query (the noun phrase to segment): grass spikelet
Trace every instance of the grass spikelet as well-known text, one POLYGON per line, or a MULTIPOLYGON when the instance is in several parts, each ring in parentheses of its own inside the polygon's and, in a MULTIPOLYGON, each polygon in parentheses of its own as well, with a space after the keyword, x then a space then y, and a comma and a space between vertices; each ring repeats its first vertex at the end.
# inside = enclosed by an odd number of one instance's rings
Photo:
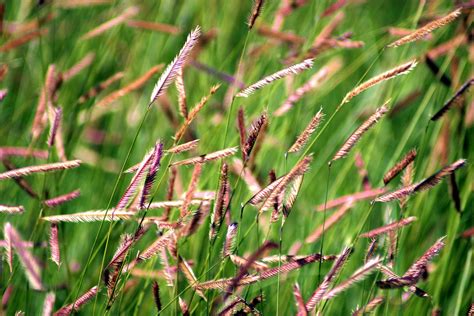
POLYGON ((79 189, 68 193, 44 201, 45 205, 51 208, 58 206, 65 203, 77 198, 80 196, 80 191, 79 189))
POLYGON ((49 240, 51 255, 51 260, 59 267, 61 262, 60 257, 59 241, 58 230, 58 224, 53 222, 50 227, 50 236, 49 240))
MULTIPOLYGON (((35 289, 40 291, 44 289, 41 278, 41 268, 38 260, 34 257, 30 251, 23 246, 23 241, 17 231, 10 223, 5 223, 5 230, 4 234, 9 236, 9 240, 6 244, 11 243, 11 248, 14 249, 17 254, 31 288, 35 289)), ((12 256, 8 259, 12 260, 12 256)))
POLYGON ((388 112, 386 105, 389 101, 386 102, 386 103, 376 110, 376 112, 372 115, 361 125, 355 130, 342 146, 336 153, 332 159, 331 158, 330 164, 335 161, 339 159, 344 158, 366 132, 376 123, 380 120, 384 114, 388 112))
POLYGON ((63 307, 54 314, 56 316, 69 315, 78 310, 84 305, 94 298, 98 293, 98 287, 94 286, 79 297, 76 301, 71 304, 64 307, 63 307))
POLYGON ((161 160, 163 153, 163 145, 161 141, 157 141, 153 154, 152 153, 153 157, 150 162, 150 166, 147 174, 145 180, 140 196, 140 201, 139 205, 140 209, 144 209, 149 199, 149 195, 151 191, 153 185, 155 181, 156 175, 160 167, 161 160))
POLYGON ((152 286, 152 292, 156 308, 158 313, 160 313, 162 306, 160 296, 160 291, 159 286, 157 281, 153 281, 152 286))
POLYGON ((311 120, 304 130, 303 131, 298 137, 295 142, 290 148, 288 151, 290 153, 294 153, 300 151, 305 145, 320 123, 324 115, 321 109, 311 120))
POLYGON ((460 100, 465 92, 467 92, 474 83, 474 78, 471 78, 461 86, 461 88, 457 90, 453 96, 446 102, 440 110, 431 117, 431 121, 436 121, 440 119, 454 104, 460 100))
POLYGON ((189 284, 196 292, 200 297, 204 299, 204 301, 207 301, 207 299, 203 292, 200 289, 196 288, 196 283, 197 285, 198 281, 191 267, 186 261, 186 260, 179 256, 178 261, 178 266, 181 271, 184 275, 189 284))
POLYGON ((376 238, 372 238, 367 248, 367 249, 365 257, 365 262, 368 262, 373 256, 377 248, 377 246, 378 242, 376 238))
POLYGON ((49 32, 45 29, 40 29, 38 30, 32 31, 23 35, 19 37, 14 38, 8 41, 1 46, 0 47, 0 53, 4 53, 23 45, 35 39, 47 34, 49 32))
POLYGON ((349 102, 350 100, 364 91, 382 82, 389 80, 398 76, 406 74, 410 72, 417 64, 417 60, 413 60, 408 62, 387 71, 370 79, 359 85, 346 94, 344 98, 341 103, 342 104, 349 102))
POLYGON ((96 107, 101 107, 109 105, 116 101, 122 97, 134 91, 139 89, 146 84, 148 80, 162 68, 162 64, 154 66, 144 74, 129 84, 122 88, 118 90, 114 91, 107 95, 96 103, 96 107))
POLYGON ((240 138, 240 147, 242 154, 242 160, 245 161, 246 159, 244 148, 247 137, 246 135, 245 120, 245 113, 243 107, 240 107, 238 111, 237 121, 237 125, 239 133, 240 138))
POLYGON ((79 167, 82 161, 78 160, 69 161, 56 163, 55 163, 25 167, 8 171, 6 172, 0 173, 0 180, 10 179, 17 178, 37 173, 53 172, 56 171, 69 169, 79 167))
POLYGON ((105 221, 114 221, 129 220, 133 218, 137 213, 131 211, 117 210, 113 210, 101 211, 93 211, 74 213, 72 214, 56 215, 44 217, 41 219, 50 222, 71 222, 75 223, 84 222, 95 222, 104 220, 105 221))
POLYGON ((466 164, 466 159, 460 159, 453 163, 444 167, 437 172, 431 176, 415 184, 403 187, 397 190, 383 195, 375 199, 374 202, 387 202, 398 199, 401 199, 410 195, 423 191, 428 190, 439 184, 444 177, 448 176, 458 169, 462 167, 466 164))
POLYGON ((248 265, 248 269, 252 269, 256 271, 262 271, 269 268, 270 267, 266 264, 256 260, 252 263, 248 263, 250 262, 245 258, 235 255, 230 255, 231 260, 236 266, 241 267, 248 265))
POLYGON ((171 153, 176 154, 188 151, 195 149, 198 145, 200 140, 198 139, 197 139, 173 147, 165 151, 168 153, 171 153))
POLYGON ((256 91, 275 81, 291 75, 295 75, 299 73, 312 67, 313 65, 313 59, 307 59, 302 62, 281 70, 262 79, 242 90, 235 97, 248 97, 256 91))
POLYGON ((179 27, 173 25, 161 23, 147 21, 137 20, 129 20, 126 22, 127 26, 135 28, 166 33, 174 35, 179 34, 181 31, 179 27))
POLYGON ((4 226, 4 230, 5 248, 5 258, 9 267, 10 274, 13 270, 13 247, 11 235, 11 230, 12 232, 13 228, 10 223, 6 222, 4 226))
POLYGON ((62 108, 60 107, 55 107, 57 108, 53 108, 54 113, 53 114, 52 125, 51 123, 50 131, 47 142, 48 146, 51 147, 55 144, 55 140, 57 136, 58 129, 60 125, 62 116, 62 108))
POLYGON ((167 88, 176 78, 186 62, 190 55, 192 50, 197 43, 201 34, 200 26, 197 26, 188 36, 185 43, 178 54, 175 58, 167 67, 158 80, 154 87, 150 97, 149 105, 151 105, 158 97, 164 93, 167 88))
POLYGON ((180 69, 177 74, 175 82, 176 88, 178 92, 178 97, 179 111, 182 117, 186 119, 188 115, 188 113, 186 101, 186 95, 183 76, 183 71, 184 70, 180 69))
POLYGON ((47 159, 48 155, 48 153, 46 150, 34 149, 27 148, 23 147, 0 147, 0 159, 3 159, 8 158, 13 156, 16 157, 33 157, 39 159, 47 159))
POLYGON ((307 316, 308 314, 301 292, 300 288, 297 282, 293 286, 293 294, 295 299, 297 310, 297 315, 300 316, 307 316))
POLYGON ((417 218, 415 217, 410 217, 397 221, 377 228, 370 231, 366 233, 361 234, 360 237, 369 238, 374 238, 382 234, 384 234, 401 228, 402 227, 406 226, 417 220, 417 218))
POLYGON ((402 171, 412 162, 413 162, 416 157, 417 153, 416 149, 412 149, 403 157, 401 161, 394 165, 384 176, 383 181, 385 185, 386 185, 402 171))
POLYGON ((260 115, 258 119, 253 122, 247 134, 248 135, 243 145, 243 152, 244 162, 248 160, 250 157, 253 148, 262 129, 267 123, 267 115, 264 111, 264 113, 260 115))
POLYGON ((410 34, 386 46, 389 47, 396 47, 415 41, 419 40, 423 38, 427 35, 435 30, 452 22, 461 14, 461 10, 457 9, 444 17, 431 22, 420 28, 416 30, 410 34))
POLYGON ((103 23, 97 27, 83 35, 80 39, 81 40, 87 40, 97 36, 112 28, 113 27, 118 25, 124 22, 135 15, 138 14, 139 10, 138 7, 128 7, 123 13, 116 17, 108 21, 103 23))
POLYGON ((55 294, 54 292, 49 292, 46 296, 43 305, 42 315, 45 316, 51 316, 53 311, 54 305, 56 298, 55 294))
POLYGON ((381 261, 381 259, 377 257, 372 259, 367 262, 360 268, 352 274, 349 278, 342 282, 324 295, 322 299, 324 300, 328 300, 337 296, 337 295, 351 287, 354 284, 361 281, 366 277, 372 272, 373 272, 378 265, 381 261))
POLYGON ((19 214, 24 213, 24 207, 22 206, 11 206, 0 204, 0 213, 15 214, 19 214))
POLYGON ((212 240, 215 238, 221 225, 223 217, 229 205, 230 199, 230 186, 228 178, 228 165, 225 163, 223 163, 221 169, 220 180, 219 187, 214 206, 213 212, 211 216, 211 220, 209 234, 209 239, 212 240))
POLYGON ((183 136, 187 129, 197 116, 198 114, 207 103, 211 96, 215 94, 221 85, 219 84, 211 87, 209 94, 203 97, 197 105, 193 107, 193 108, 189 113, 186 118, 185 122, 184 122, 176 133, 174 137, 175 140, 178 140, 183 136))
POLYGON ((331 269, 327 274, 317 289, 313 293, 306 303, 306 309, 310 312, 315 309, 316 306, 327 292, 330 285, 347 260, 351 252, 351 248, 345 248, 334 263, 331 269))
POLYGON ((237 147, 230 147, 232 148, 228 148, 207 154, 175 162, 170 165, 173 166, 178 166, 187 165, 194 164, 192 165, 200 164, 219 159, 227 157, 233 155, 237 152, 237 147))
POLYGON ((183 203, 180 210, 180 214, 181 218, 182 218, 187 215, 189 211, 188 209, 191 201, 197 188, 198 183, 201 173, 202 165, 200 164, 195 164, 193 172, 186 193, 183 203))
POLYGON ((172 236, 172 231, 170 230, 164 234, 156 239, 151 245, 147 247, 144 251, 140 252, 136 260, 137 263, 143 261, 147 260, 153 257, 159 253, 159 251, 168 245, 171 240, 172 236))
POLYGON ((230 256, 234 251, 236 242, 238 223, 234 222, 228 226, 228 227, 224 244, 223 248, 222 253, 224 257, 230 256))
POLYGON ((253 0, 253 3, 251 13, 248 20, 248 25, 249 29, 252 29, 256 21, 256 20, 260 15, 264 5, 264 0, 253 0))
POLYGON ((114 74, 105 80, 92 88, 79 98, 78 102, 81 104, 95 97, 100 93, 116 82, 124 78, 124 72, 121 71, 114 74))
POLYGON ((316 211, 320 212, 331 209, 338 206, 341 206, 347 203, 356 203, 356 202, 375 197, 385 192, 384 187, 379 189, 373 189, 359 192, 352 194, 342 196, 333 200, 326 202, 326 208, 324 204, 316 206, 316 211))
POLYGON ((185 316, 190 316, 189 308, 187 303, 180 297, 178 297, 179 304, 181 311, 182 315, 185 316))
POLYGON ((297 102, 307 94, 319 86, 333 74, 339 70, 342 64, 341 60, 337 59, 331 61, 317 72, 303 85, 294 91, 272 115, 281 116, 290 110, 296 102, 297 102))

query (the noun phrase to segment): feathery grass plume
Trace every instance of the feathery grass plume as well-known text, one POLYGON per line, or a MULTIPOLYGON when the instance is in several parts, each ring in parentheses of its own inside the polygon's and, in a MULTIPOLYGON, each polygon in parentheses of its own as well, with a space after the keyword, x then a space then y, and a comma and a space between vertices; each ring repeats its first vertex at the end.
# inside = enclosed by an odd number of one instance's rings
POLYGON ((97 295, 99 290, 97 286, 94 286, 79 297, 76 301, 69 305, 63 307, 54 314, 56 316, 69 315, 76 311, 91 300, 97 295))
POLYGON ((249 29, 252 29, 256 21, 256 20, 260 15, 264 5, 264 0, 253 0, 252 10, 248 20, 248 25, 249 29))
POLYGON ((55 301, 56 297, 54 292, 49 292, 46 296, 44 300, 42 314, 44 316, 51 316, 53 311, 55 301))
POLYGON ((70 68, 62 73, 62 79, 63 81, 67 81, 74 77, 75 76, 88 67, 92 64, 95 58, 95 53, 91 52, 90 52, 70 68))
POLYGON ((418 260, 413 263, 402 277, 392 277, 385 280, 377 281, 378 286, 383 289, 388 289, 397 288, 405 286, 411 286, 417 283, 422 276, 426 269, 427 264, 438 254, 445 245, 444 241, 445 237, 442 237, 435 242, 418 260))
POLYGON ((28 157, 26 158, 33 157, 39 159, 47 159, 48 157, 48 151, 44 150, 36 149, 32 149, 24 147, 0 147, 0 159, 3 159, 14 156, 15 157, 28 157))
MULTIPOLYGON (((271 256, 268 256, 260 259, 259 261, 263 263, 278 263, 280 262, 285 263, 297 260, 303 259, 307 256, 303 255, 275 255, 271 256)), ((318 260, 321 261, 332 261, 334 260, 338 257, 334 255, 329 255, 321 256, 321 254, 318 260)))
POLYGON ((400 199, 416 193, 430 189, 441 182, 444 177, 448 176, 458 169, 462 167, 466 164, 466 159, 460 159, 455 162, 451 164, 444 167, 437 172, 431 176, 417 183, 407 186, 401 188, 395 191, 380 196, 373 201, 376 202, 388 202, 396 199, 400 199))
POLYGON ((45 205, 51 208, 58 206, 65 203, 77 198, 80 196, 80 191, 79 189, 73 191, 44 201, 45 205))
POLYGON ((347 4, 348 1, 346 0, 338 0, 326 8, 320 16, 321 18, 326 17, 338 11, 347 4))
POLYGON ((4 53, 27 43, 48 33, 48 29, 41 29, 33 31, 32 31, 18 37, 12 39, 8 41, 1 46, 0 47, 0 53, 4 53))
POLYGON ((237 266, 240 267, 244 266, 248 264, 248 269, 252 269, 258 271, 262 271, 269 268, 269 266, 268 265, 257 260, 251 263, 245 258, 235 255, 230 255, 230 258, 232 262, 233 263, 237 266))
POLYGON ((136 195, 140 186, 143 185, 148 173, 151 164, 154 159, 155 155, 155 150, 153 149, 152 151, 146 154, 135 174, 131 180, 129 185, 122 196, 117 204, 116 209, 124 209, 128 207, 134 201, 132 200, 136 195))
POLYGON ((361 316, 372 311, 377 307, 383 303, 385 299, 381 295, 370 300, 366 305, 356 309, 352 314, 352 316, 361 316))
MULTIPOLYGON (((245 276, 238 282, 237 286, 243 286, 252 284, 256 282, 270 278, 275 276, 281 274, 287 273, 300 268, 306 265, 321 260, 321 254, 314 254, 306 256, 291 261, 278 267, 273 268, 263 271, 258 274, 245 276)), ((230 279, 223 279, 207 281, 199 284, 198 285, 199 288, 204 290, 209 289, 218 289, 224 292, 229 285, 230 285, 233 280, 233 278, 230 279)))
POLYGON ((218 159, 224 158, 235 154, 237 151, 237 147, 232 147, 214 152, 183 160, 172 163, 171 166, 177 166, 188 165, 193 164, 193 165, 205 163, 211 161, 218 159))
POLYGON ((209 94, 201 98, 200 102, 195 106, 193 108, 188 114, 185 120, 179 129, 176 133, 174 137, 175 140, 178 140, 183 136, 187 129, 197 116, 198 114, 207 103, 211 96, 215 94, 220 87, 220 84, 211 87, 209 94))
POLYGON ((225 240, 223 247, 222 254, 223 252, 223 257, 225 257, 229 256, 233 253, 235 249, 238 224, 237 222, 232 222, 228 227, 225 240))
POLYGON ((435 30, 452 22, 461 14, 461 10, 457 9, 444 17, 433 21, 416 30, 410 34, 394 42, 386 46, 388 47, 397 47, 423 38, 427 35, 435 30))
POLYGON ((294 153, 300 151, 305 145, 320 123, 324 115, 321 108, 317 113, 311 120, 304 130, 303 131, 298 137, 295 142, 290 148, 288 151, 290 153, 294 153))
POLYGON ((412 162, 413 162, 416 157, 417 153, 416 149, 412 149, 403 157, 401 161, 400 161, 396 164, 388 171, 386 173, 383 178, 383 181, 385 185, 386 185, 402 171, 412 162))
POLYGON ((161 141, 157 141, 153 154, 152 153, 153 157, 150 162, 150 166, 147 174, 145 180, 140 196, 139 208, 142 209, 146 207, 146 203, 148 202, 150 193, 156 177, 156 175, 160 167, 161 160, 163 153, 163 144, 161 141))
POLYGON ((103 23, 97 27, 88 32, 82 36, 81 36, 80 40, 87 40, 97 36, 112 28, 113 27, 123 23, 130 18, 135 15, 138 14, 139 10, 138 7, 128 7, 123 13, 116 17, 103 23))
POLYGON ((323 297, 327 292, 330 285, 333 280, 337 275, 347 260, 351 252, 351 248, 345 248, 334 263, 330 271, 326 275, 321 283, 318 287, 313 293, 306 303, 306 309, 310 312, 315 309, 316 305, 321 301, 323 297))
POLYGON ((470 89, 471 85, 473 85, 474 83, 474 78, 471 78, 461 86, 461 88, 457 90, 453 96, 446 102, 440 110, 431 117, 431 121, 435 121, 439 119, 455 104, 460 101, 464 93, 470 89))
POLYGON ((92 211, 75 213, 71 214, 57 215, 42 217, 42 221, 43 220, 50 222, 85 222, 108 221, 114 221, 129 220, 133 218, 136 214, 136 212, 128 211, 124 210, 112 209, 113 210, 97 211, 92 211))
MULTIPOLYGON (((11 224, 7 222, 4 227, 4 233, 6 238, 8 235, 7 244, 12 244, 7 247, 15 250, 17 254, 21 264, 23 266, 25 274, 30 285, 32 289, 40 291, 44 289, 41 278, 41 267, 39 261, 33 255, 30 251, 23 246, 23 241, 15 228, 11 224)), ((11 262, 12 258, 7 255, 7 259, 11 262)))
POLYGON ((342 11, 336 14, 331 20, 328 24, 326 24, 319 34, 316 36, 312 44, 310 51, 313 51, 312 55, 316 55, 315 54, 319 48, 320 49, 325 40, 327 40, 344 19, 345 15, 342 11))
POLYGON ((178 73, 176 77, 175 83, 178 94, 179 111, 182 117, 185 119, 187 118, 188 114, 187 106, 186 101, 186 94, 184 85, 183 74, 183 68, 179 69, 178 73))
POLYGON ((24 213, 24 207, 22 206, 11 206, 0 204, 0 213, 15 214, 19 214, 24 213))
POLYGON ((373 256, 377 248, 377 244, 378 242, 376 238, 372 238, 367 248, 364 262, 367 263, 373 256))
POLYGON ((409 73, 417 64, 417 60, 413 60, 408 62, 389 70, 366 81, 356 87, 346 94, 341 104, 347 103, 353 98, 369 88, 378 84, 396 77, 402 75, 409 73))
POLYGON ((161 236, 160 236, 151 244, 144 250, 140 252, 139 253, 136 259, 128 266, 126 270, 131 270, 136 264, 150 259, 151 258, 155 256, 171 242, 172 238, 173 231, 172 230, 168 230, 168 231, 161 236))
POLYGON ((360 237, 369 238, 374 238, 382 234, 384 234, 401 228, 408 225, 417 220, 417 218, 413 216, 411 217, 405 218, 395 222, 382 226, 365 233, 361 234, 360 237))
POLYGON ((351 276, 329 291, 321 298, 324 300, 328 300, 335 297, 342 292, 346 290, 354 284, 361 281, 377 268, 378 264, 381 262, 381 258, 376 257, 366 262, 363 266, 353 273, 351 276))
POLYGON ((461 205, 461 201, 459 189, 456 180, 455 175, 453 172, 449 177, 449 189, 452 201, 457 212, 460 213, 462 212, 461 205))
MULTIPOLYGON (((25 179, 21 178, 14 178, 13 180, 23 191, 31 197, 35 199, 39 199, 39 196, 31 186, 25 179)), ((16 166, 7 158, 2 159, 3 164, 7 170, 11 170, 16 169, 16 166)))
POLYGON ((224 300, 234 291, 239 283, 242 279, 247 273, 249 268, 265 253, 270 250, 278 248, 278 245, 276 243, 269 241, 265 241, 256 251, 249 256, 246 263, 240 267, 239 271, 234 278, 232 278, 230 283, 226 290, 226 294, 224 300))
POLYGON ((247 138, 246 134, 245 121, 245 113, 243 107, 240 107, 238 111, 237 121, 237 125, 239 133, 240 139, 240 147, 242 154, 242 160, 246 162, 246 157, 244 149, 246 140, 247 138))
POLYGON ((188 36, 185 43, 178 54, 175 58, 167 67, 158 80, 154 87, 150 97, 150 101, 149 105, 151 105, 159 96, 163 94, 168 87, 176 78, 186 62, 189 57, 192 50, 197 43, 201 34, 200 26, 197 26, 188 36))
POLYGON ((171 287, 174 286, 174 276, 170 266, 166 248, 162 248, 158 253, 159 258, 160 262, 163 266, 163 271, 165 278, 167 286, 171 287))
POLYGON ((267 26, 263 25, 262 25, 258 27, 258 33, 261 35, 271 39, 274 39, 292 44, 299 45, 301 45, 305 43, 305 38, 297 35, 291 32, 283 32, 274 30, 267 26))
POLYGON ((51 63, 48 67, 43 88, 42 88, 33 122, 31 132, 33 141, 37 140, 43 131, 46 123, 46 111, 48 105, 54 97, 54 94, 58 86, 60 79, 55 65, 51 63))
POLYGON ((277 80, 291 75, 295 75, 303 71, 312 67, 313 65, 313 59, 307 59, 302 62, 291 66, 268 76, 264 78, 242 90, 235 97, 248 97, 256 91, 277 80))
POLYGON ((62 108, 60 107, 55 107, 57 108, 53 108, 54 113, 53 115, 53 119, 51 123, 50 132, 48 137, 47 144, 50 148, 54 145, 57 134, 58 129, 61 122, 62 114, 62 108))
MULTIPOLYGON (((183 200, 172 200, 168 201, 162 201, 152 202, 148 208, 149 209, 171 208, 177 208, 182 206, 184 202, 183 200)), ((204 202, 200 199, 192 199, 189 203, 189 205, 197 206, 204 202)))
POLYGON ((211 218, 209 234, 209 239, 212 240, 215 238, 221 225, 223 217, 229 206, 230 198, 230 186, 228 178, 228 165, 224 162, 221 168, 220 181, 217 195, 213 211, 211 218))
POLYGON ((49 240, 51 255, 51 260, 59 267, 61 262, 60 255, 59 243, 58 228, 58 224, 53 222, 50 227, 50 236, 49 240))
MULTIPOLYGON (((411 185, 412 183, 413 185, 414 167, 414 162, 412 162, 405 169, 401 178, 401 184, 406 187, 411 185)), ((408 200, 408 196, 406 196, 399 199, 400 210, 401 208, 402 212, 405 208, 406 204, 408 200)))
POLYGON ((192 269, 185 259, 180 256, 178 258, 178 266, 181 271, 184 275, 189 284, 196 292, 200 297, 204 299, 204 301, 207 301, 207 299, 203 292, 198 288, 195 286, 199 283, 192 269))
POLYGON ((135 28, 147 30, 160 32, 167 33, 174 35, 178 34, 182 31, 179 27, 169 24, 160 23, 140 20, 129 20, 126 22, 127 26, 135 28))
POLYGON ((181 145, 177 145, 167 150, 164 152, 176 154, 184 152, 189 151, 197 147, 200 140, 201 139, 196 139, 182 144, 181 145))
MULTIPOLYGON (((177 173, 177 169, 175 167, 171 167, 170 169, 168 182, 168 186, 166 194, 166 198, 169 200, 173 200, 175 182, 176 182, 177 173)), ((169 214, 171 210, 171 207, 166 206, 162 213, 162 217, 166 222, 169 218, 169 214)))
POLYGON ((339 70, 343 62, 339 59, 334 59, 324 66, 317 72, 303 85, 294 91, 285 101, 272 115, 281 116, 290 110, 296 102, 297 102, 305 95, 311 91, 317 88, 320 84, 326 80, 333 74, 339 70))
POLYGON ((116 82, 124 78, 124 72, 121 71, 114 74, 105 80, 101 82, 97 85, 93 87, 80 97, 78 101, 80 104, 84 103, 92 98, 96 97, 99 93, 103 91, 116 82))
POLYGON ((281 178, 281 180, 270 193, 260 209, 260 211, 270 208, 273 203, 277 197, 286 190, 289 184, 299 176, 303 175, 309 170, 309 166, 312 160, 312 155, 308 155, 298 162, 286 175, 281 178))
POLYGON ((134 91, 139 89, 146 84, 148 80, 152 78, 152 76, 161 70, 162 64, 154 66, 144 74, 129 84, 122 88, 118 90, 112 92, 104 97, 96 103, 97 108, 98 107, 106 106, 111 104, 120 98, 134 91))
POLYGON ((357 128, 345 142, 342 146, 336 153, 332 159, 331 158, 330 164, 338 159, 346 157, 349 152, 366 132, 376 123, 381 119, 384 114, 388 112, 386 105, 389 101, 386 101, 381 107, 377 109, 375 113, 368 118, 364 123, 357 128))
POLYGON ((386 188, 378 188, 376 189, 372 189, 359 192, 342 196, 335 199, 329 201, 325 204, 321 204, 316 207, 316 211, 321 212, 325 210, 329 210, 336 207, 341 206, 347 203, 356 203, 356 202, 375 197, 386 192, 386 188))
POLYGON ((293 294, 295 299, 297 310, 297 316, 307 316, 308 314, 300 288, 298 283, 295 283, 293 286, 293 294))
POLYGON ((259 117, 259 118, 254 121, 251 126, 247 134, 248 135, 243 146, 243 156, 245 157, 244 161, 248 160, 250 157, 253 148, 261 131, 265 124, 267 124, 267 115, 264 111, 259 117))
POLYGON ((195 164, 193 172, 188 187, 183 203, 180 210, 180 217, 182 218, 186 216, 188 214, 189 210, 190 203, 195 192, 197 187, 200 175, 201 175, 202 165, 198 163, 199 164, 195 164))
POLYGON ((39 165, 25 167, 8 171, 6 172, 0 173, 0 180, 2 180, 22 177, 25 176, 36 173, 42 173, 68 169, 79 167, 82 161, 78 160, 55 163, 39 165))
POLYGON ((321 225, 316 228, 305 240, 305 243, 312 243, 316 241, 320 238, 322 234, 333 226, 349 211, 352 207, 352 204, 353 203, 349 202, 344 204, 321 225))
POLYGON ((189 316, 190 314, 188 305, 179 295, 178 300, 182 315, 185 316, 189 316))
POLYGON ((4 230, 5 248, 5 258, 9 267, 10 274, 13 270, 13 247, 11 235, 11 231, 14 229, 8 221, 4 226, 4 230))
POLYGON ((152 292, 156 308, 157 308, 157 311, 159 314, 162 308, 162 305, 160 297, 160 291, 159 286, 157 281, 153 281, 152 286, 152 292))
POLYGON ((301 175, 296 177, 295 178, 289 185, 282 195, 282 201, 280 204, 279 210, 281 209, 282 213, 286 219, 288 217, 290 212, 297 197, 303 180, 303 175, 301 175))

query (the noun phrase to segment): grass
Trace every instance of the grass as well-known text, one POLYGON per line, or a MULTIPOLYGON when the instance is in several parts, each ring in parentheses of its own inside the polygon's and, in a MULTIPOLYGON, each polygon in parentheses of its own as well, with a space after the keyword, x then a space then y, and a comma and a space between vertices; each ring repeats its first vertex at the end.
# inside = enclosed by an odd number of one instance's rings
MULTIPOLYGON (((411 149, 417 148, 414 180, 426 178, 446 164, 461 158, 467 159, 467 166, 455 172, 463 211, 456 212, 445 180, 432 189, 411 197, 402 213, 397 202, 372 204, 367 200, 355 203, 347 214, 314 243, 303 245, 297 254, 339 254, 346 245, 355 248, 335 284, 345 279, 362 265, 368 243, 359 234, 403 217, 416 216, 419 220, 400 230, 393 270, 400 275, 439 238, 446 235, 446 246, 428 267, 429 277, 416 285, 430 293, 430 299, 411 297, 405 302, 402 289, 379 290, 375 282, 384 278, 381 273, 374 273, 336 297, 318 305, 318 309, 328 315, 347 314, 380 294, 386 299, 375 314, 425 315, 438 307, 445 315, 465 315, 472 301, 472 238, 461 238, 460 234, 472 226, 474 201, 472 191, 473 125, 465 119, 472 110, 472 98, 469 94, 462 107, 454 107, 439 121, 431 122, 430 118, 471 75, 471 56, 466 43, 435 59, 436 64, 452 79, 452 87, 445 87, 422 61, 427 51, 463 32, 473 15, 469 10, 451 24, 434 31, 430 40, 420 40, 398 48, 384 48, 396 38, 386 32, 389 25, 415 29, 428 18, 445 15, 453 10, 449 1, 438 1, 436 6, 420 4, 416 1, 395 2, 369 0, 361 3, 350 3, 339 10, 346 15, 331 36, 353 31, 352 39, 363 41, 366 46, 356 49, 330 49, 317 55, 313 68, 286 80, 277 81, 246 98, 232 98, 239 90, 228 83, 188 65, 183 73, 188 107, 194 106, 217 82, 223 85, 198 115, 190 130, 200 141, 195 152, 164 156, 152 193, 152 201, 165 201, 170 162, 239 145, 236 123, 238 107, 244 107, 248 125, 264 111, 268 113, 268 127, 251 169, 263 187, 267 184, 269 171, 274 168, 277 177, 286 174, 303 156, 302 152, 314 155, 288 219, 269 225, 270 211, 257 216, 259 208, 249 205, 240 207, 253 195, 237 173, 229 173, 232 192, 229 217, 239 223, 237 254, 248 257, 267 240, 279 243, 279 249, 270 251, 275 255, 287 254, 295 242, 303 240, 333 214, 334 210, 318 212, 314 208, 338 197, 364 190, 362 180, 354 163, 356 152, 361 154, 373 188, 383 187, 383 174, 411 149), (340 58, 342 67, 331 77, 305 96, 285 115, 278 117, 271 115, 293 91, 334 58, 340 58), (346 158, 327 164, 350 134, 389 97, 392 110, 366 133, 346 158), (359 83, 414 58, 420 62, 413 71, 364 91, 346 104, 339 106, 344 95, 359 83), (321 107, 326 117, 300 154, 284 155, 296 138, 321 107), (409 106, 395 113, 393 106, 415 91, 422 93, 409 106)), ((271 25, 279 7, 279 1, 267 1, 252 31, 245 24, 251 9, 251 1, 166 1, 113 1, 109 4, 66 9, 49 2, 40 6, 33 1, 7 1, 4 19, 8 24, 39 20, 51 14, 53 18, 42 26, 48 33, 14 49, 0 53, 1 62, 10 68, 4 79, 0 79, 0 89, 8 89, 7 95, 0 103, 0 145, 47 149, 48 127, 36 143, 31 140, 31 127, 48 66, 54 63, 63 72, 91 52, 96 53, 93 63, 61 86, 55 104, 63 107, 63 135, 68 158, 84 160, 79 168, 56 173, 31 175, 25 178, 43 200, 80 188, 80 197, 51 210, 28 196, 11 180, 0 181, 0 204, 24 205, 25 213, 18 215, 0 214, 1 223, 11 222, 24 239, 40 243, 49 240, 49 224, 40 217, 114 207, 128 186, 131 176, 120 172, 139 161, 159 138, 167 149, 173 146, 175 129, 164 113, 161 99, 147 111, 148 100, 159 73, 139 89, 102 108, 94 106, 105 95, 128 84, 156 65, 169 63, 181 48, 189 31, 199 24, 205 34, 214 29, 216 35, 200 48, 195 60, 228 74, 248 85, 285 67, 282 63, 292 50, 291 46, 264 37, 257 32, 259 25, 271 25), (137 5, 141 11, 133 18, 178 26, 182 31, 175 35, 138 29, 120 24, 93 38, 83 41, 80 37, 101 23, 121 14, 130 5, 137 5), (77 101, 87 90, 119 71, 124 71, 124 78, 82 105, 77 101), (258 56, 254 52, 260 47, 264 49, 258 56)), ((137 220, 116 222, 59 223, 59 236, 62 264, 58 267, 51 261, 49 247, 33 247, 32 252, 41 262, 41 277, 47 291, 32 291, 16 253, 12 274, 3 259, 0 280, 2 294, 10 286, 14 289, 3 311, 9 315, 21 310, 27 314, 40 314, 45 296, 50 290, 57 295, 53 311, 71 303, 81 294, 95 285, 100 286, 100 294, 76 313, 85 315, 120 314, 148 314, 156 312, 151 287, 153 279, 136 277, 124 271, 115 289, 117 296, 110 310, 101 272, 113 255, 123 234, 136 232, 137 220)), ((239 295, 248 301, 263 293, 264 301, 255 307, 264 314, 288 315, 296 312, 292 287, 298 281, 304 300, 308 299, 333 264, 316 262, 289 273, 243 287, 239 295)), ((193 235, 178 240, 178 254, 190 262, 199 282, 236 276, 238 269, 229 259, 221 259, 221 249, 227 229, 225 220, 214 243, 208 241, 209 220, 208 216, 193 235)), ((165 278, 158 278, 163 315, 181 314, 177 296, 186 301, 192 314, 216 313, 222 293, 214 290, 206 291, 207 303, 196 294, 180 271, 172 287, 166 286, 165 278)), ((298 52, 304 54, 334 15, 321 18, 321 14, 333 1, 310 1, 286 17, 282 30, 291 31, 305 39, 298 52)), ((221 161, 204 163, 198 186, 198 191, 217 191, 221 161)), ((127 263, 157 238, 158 230, 152 227, 127 255, 127 263)), ((47 161, 21 157, 10 159, 19 167, 59 161, 53 148, 47 161)), ((185 192, 191 177, 192 167, 178 167, 180 185, 185 192)), ((166 91, 174 113, 180 122, 176 89, 173 85, 166 91)), ((163 263, 156 257, 139 265, 144 270, 162 271, 163 263)), ((382 237, 378 254, 387 260, 386 240, 382 237)), ((3 33, 0 46, 19 35, 3 33)), ((161 210, 148 210, 140 216, 159 216, 161 210)), ((398 178, 388 185, 391 191, 399 187, 398 178)), ((180 211, 175 209, 171 218, 177 219, 180 211)))

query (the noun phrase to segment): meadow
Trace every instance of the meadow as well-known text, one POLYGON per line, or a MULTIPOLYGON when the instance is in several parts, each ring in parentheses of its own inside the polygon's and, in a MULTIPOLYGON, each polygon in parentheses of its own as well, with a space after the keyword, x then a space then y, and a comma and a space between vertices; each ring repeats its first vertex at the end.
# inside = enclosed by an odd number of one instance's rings
POLYGON ((0 286, 2 315, 243 315, 474 315, 473 301, 474 105, 472 95, 474 50, 472 1, 281 0, 277 1, 248 0, 138 1, 79 0, 11 1, 0 2, 0 229, 1 255, 0 286))

